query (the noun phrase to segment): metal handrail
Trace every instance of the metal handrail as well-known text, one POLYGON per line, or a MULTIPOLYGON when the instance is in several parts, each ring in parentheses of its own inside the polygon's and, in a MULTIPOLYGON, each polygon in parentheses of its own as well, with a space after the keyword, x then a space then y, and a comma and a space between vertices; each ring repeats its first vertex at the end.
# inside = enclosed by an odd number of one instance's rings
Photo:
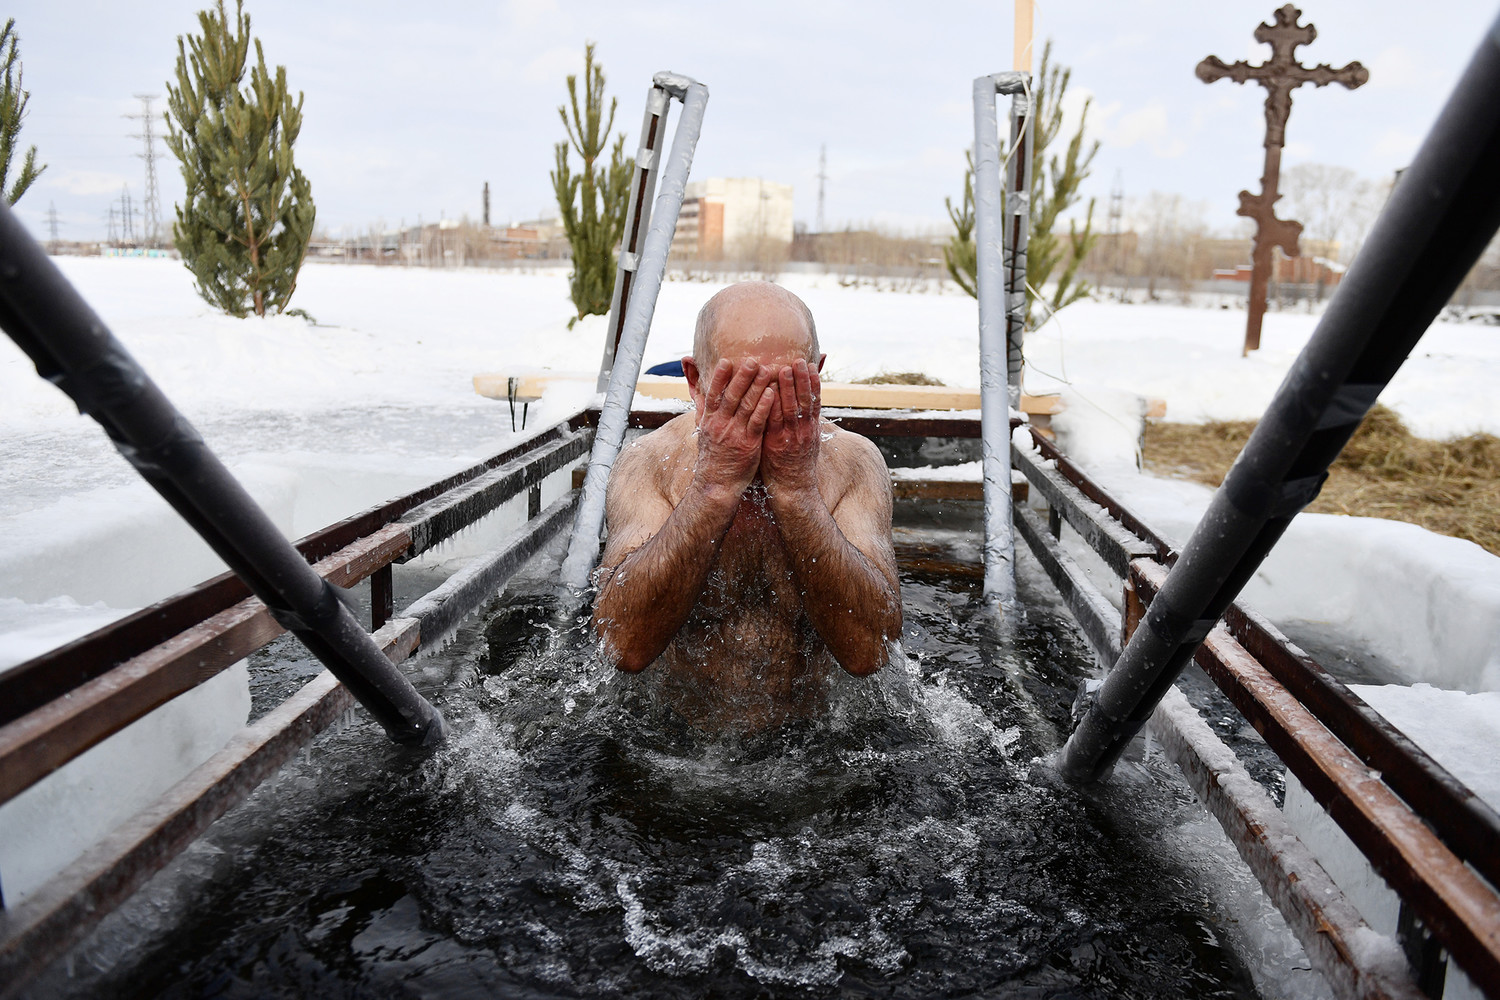
POLYGON ((0 325, 34 362, 40 375, 58 386, 103 427, 123 456, 301 641, 348 687, 397 743, 427 745, 440 741, 445 731, 441 716, 373 642, 330 583, 320 578, 204 442, 193 427, 114 336, 21 225, 7 205, 0 208, 0 325))
POLYGON ((705 85, 684 76, 660 72, 654 82, 682 101, 683 107, 665 167, 629 302, 585 479, 577 519, 561 574, 562 584, 576 592, 584 590, 597 560, 604 521, 604 504, 609 473, 623 443, 647 339, 698 138, 709 94, 705 85))
POLYGON ((1097 780, 1105 775, 1292 520, 1316 496, 1331 463, 1500 225, 1500 104, 1492 98, 1500 89, 1500 19, 1486 36, 1317 327, 1173 567, 1142 628, 1137 629, 1062 752, 1058 770, 1076 780, 1097 780))

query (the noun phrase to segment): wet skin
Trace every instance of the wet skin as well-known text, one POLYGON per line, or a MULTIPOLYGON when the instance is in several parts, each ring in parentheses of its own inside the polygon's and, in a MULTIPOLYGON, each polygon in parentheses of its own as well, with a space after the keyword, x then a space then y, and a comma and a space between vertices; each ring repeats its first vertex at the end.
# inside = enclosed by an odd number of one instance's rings
POLYGON ((887 642, 899 636, 901 613, 891 533, 891 495, 885 463, 873 444, 820 418, 818 364, 808 365, 809 338, 800 316, 782 304, 746 295, 722 307, 714 344, 720 357, 706 378, 692 358, 683 359, 696 409, 626 447, 613 468, 607 497, 608 542, 602 559, 594 621, 607 656, 623 671, 661 670, 664 691, 677 712, 700 727, 758 729, 788 717, 813 715, 822 707, 830 674, 839 667, 858 677, 875 672, 888 659, 887 642))

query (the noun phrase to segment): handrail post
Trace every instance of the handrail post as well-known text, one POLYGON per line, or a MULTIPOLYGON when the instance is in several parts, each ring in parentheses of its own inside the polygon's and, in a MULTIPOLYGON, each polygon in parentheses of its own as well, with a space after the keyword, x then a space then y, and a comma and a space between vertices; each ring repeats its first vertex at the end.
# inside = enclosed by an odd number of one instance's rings
POLYGON ((658 73, 654 84, 682 101, 683 108, 661 180, 630 298, 585 478, 578 515, 567 556, 562 567, 562 582, 573 591, 583 591, 597 560, 599 541, 604 521, 604 503, 609 474, 623 441, 652 319, 702 123, 708 95, 707 87, 696 81, 676 74, 658 73))
POLYGON ((621 339, 633 281, 638 268, 642 241, 648 229, 660 165, 660 153, 667 124, 671 94, 667 88, 654 80, 648 92, 627 206, 627 212, 614 286, 596 391, 602 393, 607 391, 616 353, 621 339))
POLYGON ((1218 491, 1124 651, 1061 753, 1059 771, 1076 781, 1103 778, 1296 515, 1317 496, 1330 465, 1500 225, 1500 102, 1500 22, 1498 18, 1486 35, 1303 350, 1218 491))
MULTIPOLYGON (((1002 189, 1000 145, 996 106, 996 93, 1011 94, 1013 131, 1024 138, 1028 116, 1025 109, 1028 74, 1009 72, 978 77, 973 84, 975 150, 974 155, 974 183, 977 295, 979 315, 982 454, 985 536, 983 593, 986 600, 997 602, 1002 611, 1015 603, 1014 532, 1011 503, 1010 408, 1019 406, 1020 340, 1011 330, 1017 320, 1024 323, 1024 256, 1011 253, 1010 274, 1006 275, 1004 196, 1002 189), (1020 287, 1020 313, 1015 313, 1015 288, 1020 287), (1011 301, 1006 303, 1008 283, 1011 301)), ((1025 205, 1012 225, 1020 225, 1024 240, 1025 205)), ((1024 186, 1024 170, 1011 176, 1024 186)))

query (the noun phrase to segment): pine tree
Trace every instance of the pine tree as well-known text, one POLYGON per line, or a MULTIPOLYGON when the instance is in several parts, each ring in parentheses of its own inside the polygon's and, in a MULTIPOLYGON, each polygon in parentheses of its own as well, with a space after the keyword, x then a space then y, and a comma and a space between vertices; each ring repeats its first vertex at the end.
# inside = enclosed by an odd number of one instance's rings
POLYGON ((945 263, 952 278, 969 296, 977 298, 977 250, 973 235, 975 223, 973 200, 973 151, 966 151, 967 168, 964 179, 964 188, 961 208, 955 209, 951 199, 945 198, 945 205, 957 233, 944 248, 945 263))
POLYGON ((19 36, 14 32, 15 19, 11 17, 0 31, 0 74, 0 189, 9 204, 16 203, 47 166, 36 166, 36 145, 31 146, 26 154, 13 184, 5 191, 13 156, 16 150, 16 140, 21 128, 30 94, 23 87, 22 70, 18 50, 19 36))
MULTIPOLYGON (((1053 232, 1061 213, 1079 201, 1079 188, 1099 147, 1097 140, 1084 148, 1085 121, 1091 102, 1086 99, 1076 131, 1062 155, 1046 153, 1062 131, 1062 103, 1072 71, 1050 64, 1050 40, 1044 48, 1040 69, 1034 80, 1032 95, 1033 110, 1030 173, 1030 225, 1027 264, 1027 329, 1032 328, 1036 294, 1041 292, 1057 271, 1055 287, 1041 301, 1048 315, 1090 294, 1088 285, 1077 277, 1078 268, 1099 236, 1091 230, 1094 200, 1090 198, 1082 228, 1070 219, 1067 239, 1053 232)), ((972 232, 974 223, 972 197, 973 163, 970 154, 962 206, 956 211, 950 198, 945 201, 957 232, 944 249, 946 263, 956 282, 971 296, 976 296, 977 259, 972 232)))
POLYGON ((605 148, 618 102, 611 98, 607 122, 603 115, 605 76, 594 60, 594 43, 587 43, 585 52, 584 101, 580 109, 576 75, 566 77, 570 103, 558 109, 569 139, 555 145, 556 168, 550 173, 564 229, 572 251, 571 298, 578 313, 569 325, 588 315, 607 315, 610 305, 616 273, 615 249, 624 232, 633 160, 624 156, 625 135, 621 132, 612 148, 608 166, 596 165, 605 148), (569 146, 583 159, 581 173, 572 174, 569 162, 569 146))
POLYGON ((268 71, 260 41, 255 41, 257 64, 249 71, 250 85, 242 90, 250 41, 250 19, 239 0, 232 30, 223 0, 215 8, 198 13, 202 36, 178 37, 177 86, 168 85, 167 144, 180 161, 186 188, 185 202, 177 206, 173 240, 196 279, 197 291, 211 304, 237 317, 287 309, 313 228, 315 213, 309 182, 294 163, 292 147, 301 128, 302 94, 294 102, 287 88, 285 67, 277 66, 274 77, 268 71))

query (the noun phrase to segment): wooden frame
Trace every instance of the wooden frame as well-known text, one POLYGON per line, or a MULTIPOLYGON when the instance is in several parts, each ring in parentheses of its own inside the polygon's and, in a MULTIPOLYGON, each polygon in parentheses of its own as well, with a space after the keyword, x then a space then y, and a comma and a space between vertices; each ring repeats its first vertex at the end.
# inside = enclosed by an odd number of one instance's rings
MULTIPOLYGON (((1199 655, 1204 667, 1476 981, 1493 981, 1500 967, 1500 898, 1464 862, 1493 878, 1493 811, 1258 616, 1236 605, 1199 655)), ((481 464, 308 536, 299 545, 325 577, 343 586, 370 578, 377 639, 393 660, 402 660, 440 641, 567 523, 577 491, 540 511, 540 481, 586 452, 592 413, 584 411, 481 464), (525 490, 529 521, 497 551, 474 562, 398 616, 392 618, 390 566, 444 539, 525 490)), ((266 609, 222 576, 38 659, 8 685, 30 709, 0 721, 0 801, 9 798, 67 760, 281 634, 266 609), (100 667, 100 658, 111 644, 122 647, 119 661, 100 667)), ((13 910, 0 911, 0 997, 11 995, 353 703, 346 691, 326 671, 239 736, 150 807, 127 822, 13 910)), ((1369 930, 1228 750, 1180 699, 1168 698, 1152 718, 1161 743, 1220 822, 1320 969, 1341 997, 1418 997, 1409 979, 1390 973, 1360 940, 1369 930)), ((1031 435, 1045 462, 1017 448, 1012 459, 1049 505, 1047 524, 1020 499, 1015 506, 1016 526, 1064 598, 1101 661, 1112 664, 1175 553, 1163 540, 1033 430, 1031 435), (1085 575, 1057 539, 1064 521, 1122 578, 1123 617, 1085 575)), ((830 418, 869 437, 979 437, 976 418, 831 412, 830 418)), ((660 426, 672 413, 633 412, 632 426, 660 426)), ((935 481, 912 488, 920 496, 952 489, 935 481)))

